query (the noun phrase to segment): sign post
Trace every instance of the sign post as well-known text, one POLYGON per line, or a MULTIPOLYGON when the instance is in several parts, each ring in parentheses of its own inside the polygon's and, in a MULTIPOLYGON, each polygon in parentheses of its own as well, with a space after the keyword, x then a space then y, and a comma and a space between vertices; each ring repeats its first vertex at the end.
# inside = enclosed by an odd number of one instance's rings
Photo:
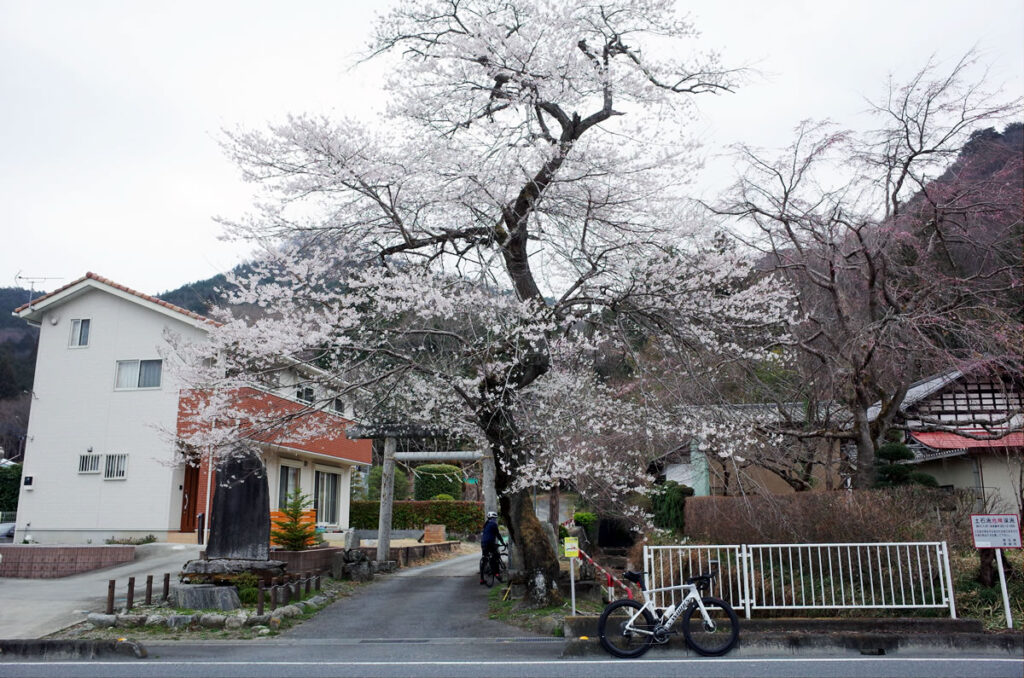
POLYGON ((1002 550, 1007 548, 1014 549, 1022 548, 1021 534, 1019 520, 1017 514, 973 514, 971 518, 972 522, 972 534, 976 549, 991 548, 995 549, 996 560, 1004 603, 1004 610, 1008 628, 1013 628, 1013 624, 1002 558, 1002 550))
POLYGON ((572 537, 566 537, 564 541, 564 548, 565 556, 569 558, 570 566, 570 577, 571 597, 572 615, 576 617, 576 605, 575 586, 574 567, 575 561, 579 556, 579 551, 578 538, 572 537))

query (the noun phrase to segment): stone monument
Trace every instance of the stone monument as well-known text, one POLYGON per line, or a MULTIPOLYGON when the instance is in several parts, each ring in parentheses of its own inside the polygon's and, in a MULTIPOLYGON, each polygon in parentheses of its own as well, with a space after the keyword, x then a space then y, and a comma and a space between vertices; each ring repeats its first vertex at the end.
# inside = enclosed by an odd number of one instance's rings
POLYGON ((245 454, 224 459, 217 465, 216 480, 217 487, 213 497, 211 532, 205 559, 189 561, 182 570, 182 579, 193 587, 197 584, 231 584, 240 573, 251 573, 265 580, 284 574, 285 563, 269 559, 269 539, 270 529, 268 484, 264 464, 255 454, 245 454))

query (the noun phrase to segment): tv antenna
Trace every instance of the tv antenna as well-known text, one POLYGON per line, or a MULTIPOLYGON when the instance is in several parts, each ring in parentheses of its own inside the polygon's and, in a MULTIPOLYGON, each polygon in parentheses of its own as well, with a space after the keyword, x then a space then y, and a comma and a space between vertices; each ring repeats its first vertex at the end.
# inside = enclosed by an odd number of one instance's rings
POLYGON ((20 270, 15 277, 16 286, 22 286, 23 283, 28 283, 29 287, 29 294, 28 303, 31 304, 35 294, 35 285, 50 280, 60 280, 64 278, 58 277, 34 276, 23 276, 20 270))

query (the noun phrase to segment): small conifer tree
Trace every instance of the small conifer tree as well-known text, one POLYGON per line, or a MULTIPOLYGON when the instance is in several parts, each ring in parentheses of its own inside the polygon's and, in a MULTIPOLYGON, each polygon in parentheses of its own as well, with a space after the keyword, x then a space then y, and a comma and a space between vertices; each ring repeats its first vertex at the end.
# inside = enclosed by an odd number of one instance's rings
POLYGON ((272 539, 285 550, 300 551, 310 548, 317 541, 316 524, 304 519, 306 511, 312 506, 312 501, 308 495, 296 490, 288 494, 287 503, 279 509, 285 518, 273 521, 274 527, 271 532, 272 539))

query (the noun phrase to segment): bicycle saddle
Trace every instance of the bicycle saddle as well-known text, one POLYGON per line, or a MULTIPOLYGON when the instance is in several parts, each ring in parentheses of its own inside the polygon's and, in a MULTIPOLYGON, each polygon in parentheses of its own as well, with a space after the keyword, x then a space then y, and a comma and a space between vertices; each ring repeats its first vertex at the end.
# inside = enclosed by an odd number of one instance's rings
POLYGON ((642 584, 643 580, 644 573, 640 571, 629 571, 627 570, 623 572, 623 578, 628 581, 637 584, 642 584))

